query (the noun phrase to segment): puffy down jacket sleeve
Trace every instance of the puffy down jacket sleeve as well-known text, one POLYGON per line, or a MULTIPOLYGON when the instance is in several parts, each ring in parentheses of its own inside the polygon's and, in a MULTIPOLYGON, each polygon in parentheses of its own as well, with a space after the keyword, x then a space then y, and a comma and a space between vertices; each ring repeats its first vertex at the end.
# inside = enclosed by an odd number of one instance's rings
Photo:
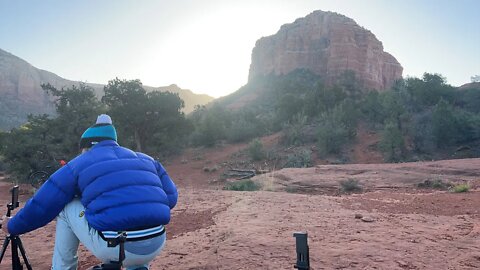
POLYGON ((62 210, 68 202, 69 203, 73 198, 75 193, 76 181, 72 171, 67 164, 55 172, 41 187, 36 193, 14 217, 8 222, 8 230, 11 235, 20 235, 44 226, 54 219, 62 210))
POLYGON ((170 209, 174 208, 177 202, 178 196, 177 188, 176 187, 174 183, 171 179, 162 165, 157 161, 155 161, 155 164, 157 172, 162 184, 163 189, 167 195, 170 209))

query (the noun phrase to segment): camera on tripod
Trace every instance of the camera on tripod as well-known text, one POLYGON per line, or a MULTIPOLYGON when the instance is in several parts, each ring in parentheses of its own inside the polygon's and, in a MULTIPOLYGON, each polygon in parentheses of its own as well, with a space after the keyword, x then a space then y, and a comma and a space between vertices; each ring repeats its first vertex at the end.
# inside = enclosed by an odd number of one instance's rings
MULTIPOLYGON (((7 204, 7 212, 6 216, 9 217, 11 216, 11 210, 12 212, 15 208, 19 207, 18 194, 19 196, 19 186, 17 185, 10 190, 11 194, 12 201, 11 202, 7 204)), ((1 229, 1 225, 0 223, 0 227, 1 229)))
POLYGON ((11 189, 11 195, 12 199, 11 203, 7 204, 7 209, 8 207, 7 213, 7 217, 10 217, 11 213, 11 211, 18 207, 19 207, 19 203, 18 199, 19 193, 19 186, 17 185, 11 189))
MULTIPOLYGON (((24 262, 28 270, 32 270, 31 266, 26 255, 22 242, 19 236, 11 235, 7 235, 4 241, 0 255, 0 265, 3 259, 6 249, 11 241, 12 270, 22 270, 24 269, 19 257, 19 250, 21 254, 24 262)), ((18 207, 19 207, 19 203, 18 199, 19 195, 19 186, 17 185, 11 189, 12 201, 7 204, 7 212, 6 216, 9 217, 11 216, 11 211, 18 207)))

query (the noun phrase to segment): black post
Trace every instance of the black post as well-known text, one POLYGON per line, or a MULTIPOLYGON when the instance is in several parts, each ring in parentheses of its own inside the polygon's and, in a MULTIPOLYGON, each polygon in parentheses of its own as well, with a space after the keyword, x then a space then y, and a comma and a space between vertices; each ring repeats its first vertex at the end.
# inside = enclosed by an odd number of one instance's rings
POLYGON ((293 235, 296 239, 296 245, 297 261, 294 267, 300 270, 309 270, 310 268, 309 255, 309 249, 307 241, 308 235, 306 232, 298 232, 293 235))

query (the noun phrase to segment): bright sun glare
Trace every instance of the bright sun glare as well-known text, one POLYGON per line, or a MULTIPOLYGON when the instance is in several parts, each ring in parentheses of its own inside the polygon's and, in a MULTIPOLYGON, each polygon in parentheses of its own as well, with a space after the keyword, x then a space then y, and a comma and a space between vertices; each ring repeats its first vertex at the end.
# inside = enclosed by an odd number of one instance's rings
MULTIPOLYGON (((230 93, 247 83, 252 50, 256 42, 260 37, 274 34, 279 29, 280 25, 272 27, 267 23, 258 25, 258 20, 245 20, 245 13, 252 17, 261 16, 266 23, 271 19, 261 9, 249 10, 246 6, 243 10, 228 8, 217 9, 207 13, 200 14, 188 20, 192 23, 172 29, 166 36, 158 36, 156 42, 152 43, 144 53, 148 55, 149 62, 137 66, 141 67, 132 73, 141 74, 145 84, 154 86, 167 85, 173 83, 178 84, 181 88, 193 90, 198 93, 207 93, 212 96, 219 97, 230 93)), ((282 14, 273 14, 270 16, 279 16, 282 14)))

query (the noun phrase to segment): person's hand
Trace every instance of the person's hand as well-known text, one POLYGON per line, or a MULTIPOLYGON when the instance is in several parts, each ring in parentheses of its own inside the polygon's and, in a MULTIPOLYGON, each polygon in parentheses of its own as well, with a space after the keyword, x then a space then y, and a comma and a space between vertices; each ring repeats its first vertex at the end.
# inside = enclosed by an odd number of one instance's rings
POLYGON ((10 217, 4 216, 2 218, 2 231, 3 231, 7 234, 9 234, 7 224, 8 226, 8 223, 10 219, 10 217))

